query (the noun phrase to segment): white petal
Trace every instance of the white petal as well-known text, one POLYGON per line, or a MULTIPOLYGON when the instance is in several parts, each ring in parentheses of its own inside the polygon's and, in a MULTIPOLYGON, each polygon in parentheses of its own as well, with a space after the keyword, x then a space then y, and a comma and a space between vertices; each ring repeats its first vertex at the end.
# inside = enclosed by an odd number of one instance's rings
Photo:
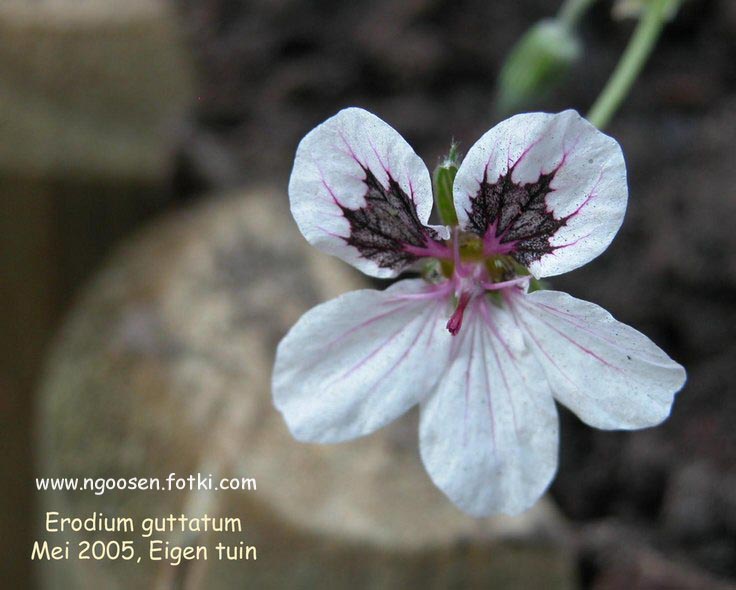
POLYGON ((406 251, 405 246, 420 248, 437 236, 431 228, 425 227, 432 209, 432 191, 429 173, 425 165, 399 133, 379 118, 362 109, 347 108, 313 129, 299 144, 289 185, 291 210, 302 233, 311 244, 348 262, 367 274, 378 277, 393 277, 415 260, 417 256, 406 251), (366 210, 368 190, 375 196, 366 210))
POLYGON ((496 513, 518 514, 533 505, 549 485, 557 467, 558 425, 556 408, 543 371, 534 357, 523 344, 521 334, 506 311, 479 299, 457 337, 453 362, 432 396, 422 404, 420 430, 421 455, 432 480, 461 509, 474 516, 484 516, 496 513))
POLYGON ((636 330, 615 320, 609 313, 597 305, 574 298, 562 292, 538 291, 515 299, 512 308, 519 324, 525 331, 530 345, 545 369, 555 397, 588 424, 601 429, 637 429, 656 425, 668 417, 675 396, 686 380, 685 370, 645 336, 636 330))
POLYGON ((595 258, 607 248, 621 225, 626 207, 628 193, 623 155, 617 142, 598 130, 574 111, 570 110, 557 114, 534 113, 514 116, 491 129, 469 150, 458 171, 454 186, 454 200, 461 226, 482 235, 491 230, 486 242, 502 253, 510 252, 537 277, 556 275, 576 268, 595 258))
POLYGON ((430 286, 420 279, 399 281, 385 291, 363 290, 348 293, 314 308, 305 314, 283 339, 278 347, 273 378, 274 405, 282 412, 293 435, 300 441, 337 442, 365 435, 387 424, 424 398, 431 392, 446 365, 451 337, 444 326, 447 320, 448 302, 446 298, 423 298, 430 286))

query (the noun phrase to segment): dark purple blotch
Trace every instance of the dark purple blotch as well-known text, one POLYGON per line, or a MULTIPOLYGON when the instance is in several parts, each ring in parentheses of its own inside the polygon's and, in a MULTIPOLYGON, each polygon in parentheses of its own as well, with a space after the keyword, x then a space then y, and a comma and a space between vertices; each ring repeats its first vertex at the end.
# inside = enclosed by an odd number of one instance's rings
POLYGON ((379 267, 396 269, 404 267, 414 262, 420 256, 407 250, 407 245, 416 249, 425 248, 430 240, 437 240, 437 234, 431 229, 424 226, 418 218, 414 202, 392 177, 388 174, 388 187, 384 187, 369 169, 363 168, 365 175, 364 182, 367 188, 364 207, 352 209, 339 205, 345 217, 350 222, 350 236, 343 239, 350 245, 358 249, 362 256, 375 262, 379 267))
POLYGON ((550 239, 559 229, 566 224, 569 217, 556 219, 547 206, 546 196, 554 190, 550 186, 559 168, 540 176, 535 182, 520 184, 512 180, 514 166, 493 182, 488 181, 486 172, 475 197, 472 201, 471 209, 467 212, 469 220, 468 229, 484 238, 489 231, 494 232, 497 243, 513 245, 509 253, 522 265, 527 266, 544 255, 553 252, 555 247, 550 244, 550 239))

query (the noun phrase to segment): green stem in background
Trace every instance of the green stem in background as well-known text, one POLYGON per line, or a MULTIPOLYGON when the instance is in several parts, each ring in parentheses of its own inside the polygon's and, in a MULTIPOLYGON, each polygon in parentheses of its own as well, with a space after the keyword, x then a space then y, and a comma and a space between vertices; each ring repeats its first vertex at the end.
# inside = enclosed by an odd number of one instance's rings
POLYGON ((582 17, 585 13, 597 0, 566 0, 560 8, 557 15, 557 20, 571 30, 575 28, 582 17))
POLYGON ((459 159, 457 145, 453 141, 448 155, 442 163, 435 168, 433 179, 435 200, 439 214, 443 224, 451 226, 457 226, 458 220, 454 205, 453 192, 453 186, 455 177, 458 169, 459 159))
POLYGON ((628 93, 652 50, 661 32, 674 3, 679 0, 649 0, 632 38, 611 77, 596 101, 587 116, 588 120, 599 129, 606 127, 628 93))

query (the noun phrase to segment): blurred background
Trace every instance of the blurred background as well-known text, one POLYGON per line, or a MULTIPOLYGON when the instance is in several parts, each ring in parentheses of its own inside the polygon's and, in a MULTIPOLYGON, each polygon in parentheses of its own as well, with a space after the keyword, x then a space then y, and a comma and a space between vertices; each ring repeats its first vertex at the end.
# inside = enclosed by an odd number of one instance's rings
MULTIPOLYGON (((237 324, 264 336, 256 343, 267 352, 302 309, 323 298, 323 285, 343 269, 320 273, 294 255, 272 235, 294 236, 285 190, 296 144, 315 125, 349 104, 367 108, 397 128, 432 168, 454 137, 465 150, 499 119, 493 108, 498 73, 511 47, 533 23, 556 12, 558 2, 466 0, 340 1, 132 0, 5 0, 0 6, 0 400, 3 484, 0 488, 0 562, 13 587, 116 587, 106 583, 56 585, 33 576, 29 553, 42 501, 33 490, 34 475, 91 471, 82 451, 97 444, 95 425, 121 424, 121 440, 137 431, 136 410, 117 408, 113 417, 95 397, 64 397, 63 379, 83 379, 103 400, 144 363, 169 364, 171 356, 159 353, 158 326, 147 311, 126 316, 123 340, 105 336, 121 305, 115 295, 136 284, 136 295, 157 309, 161 291, 175 300, 181 330, 207 350, 212 341, 189 317, 200 317, 196 290, 186 299, 167 273, 180 253, 240 231, 228 220, 276 206, 271 240, 279 254, 265 271, 257 259, 250 268, 267 278, 313 273, 270 286, 300 300, 270 332, 259 332, 268 311, 239 314, 237 324), (104 371, 92 368, 92 355, 114 340, 104 371), (69 426, 75 413, 85 414, 85 428, 69 426), (138 346, 135 358, 119 351, 132 341, 138 346), (95 322, 85 325, 88 308, 94 308, 95 322)), ((736 4, 731 0, 689 0, 666 29, 650 62, 608 130, 624 146, 632 195, 626 220, 615 244, 593 264, 553 282, 554 286, 604 306, 617 318, 643 331, 689 370, 689 379, 668 422, 656 429, 632 433, 593 431, 562 410, 561 468, 551 491, 550 509, 566 540, 565 588, 736 588, 736 256, 736 4)), ((586 112, 607 80, 636 23, 611 19, 612 2, 596 2, 581 27, 584 55, 561 87, 529 108, 553 111, 571 107, 586 112)), ((216 255, 216 270, 186 279, 217 293, 239 292, 234 302, 250 301, 248 259, 216 255)), ((313 560, 313 568, 344 569, 327 544, 313 560)), ((194 417, 188 441, 166 452, 187 454, 204 435, 194 417)), ((448 574, 446 587, 494 587, 492 571, 487 579, 461 582, 448 574)), ((199 587, 158 573, 156 587, 199 587)), ((347 570, 362 573, 359 541, 347 570)), ((442 560, 467 564, 467 553, 448 551, 442 560)), ((132 473, 140 473, 148 455, 125 462, 132 473)), ((270 578, 255 587, 303 587, 270 578)), ((423 587, 404 571, 403 585, 370 587, 423 587)), ((301 548, 276 537, 267 546, 301 548)), ((129 390, 140 393, 152 386, 145 379, 129 390)), ((210 587, 240 587, 235 578, 210 587)), ((206 366, 219 384, 218 363, 206 366)), ((224 250, 236 253, 237 235, 224 250)), ((261 370, 267 384, 268 351, 261 370)), ((196 391, 185 404, 199 404, 196 391)), ((332 542, 342 537, 327 527, 332 542)))

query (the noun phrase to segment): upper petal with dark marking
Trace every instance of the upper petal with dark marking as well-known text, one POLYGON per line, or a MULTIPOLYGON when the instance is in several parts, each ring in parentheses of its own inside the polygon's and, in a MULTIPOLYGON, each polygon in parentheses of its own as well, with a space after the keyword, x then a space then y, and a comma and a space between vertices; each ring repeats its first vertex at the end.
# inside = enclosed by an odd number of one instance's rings
POLYGON ((458 171, 454 187, 455 206, 462 227, 483 237, 486 253, 510 254, 537 276, 557 275, 581 266, 597 256, 609 245, 622 223, 628 195, 623 155, 617 142, 599 131, 574 111, 570 110, 555 115, 540 113, 518 115, 499 124, 488 132, 469 150, 458 171))
POLYGON ((440 245, 435 241, 439 237, 434 229, 426 226, 432 207, 432 191, 429 173, 425 165, 399 133, 379 118, 361 109, 349 107, 314 129, 303 139, 298 148, 289 186, 289 192, 292 211, 299 228, 310 243, 352 264, 365 273, 379 277, 394 277, 419 257, 434 252, 440 245))

